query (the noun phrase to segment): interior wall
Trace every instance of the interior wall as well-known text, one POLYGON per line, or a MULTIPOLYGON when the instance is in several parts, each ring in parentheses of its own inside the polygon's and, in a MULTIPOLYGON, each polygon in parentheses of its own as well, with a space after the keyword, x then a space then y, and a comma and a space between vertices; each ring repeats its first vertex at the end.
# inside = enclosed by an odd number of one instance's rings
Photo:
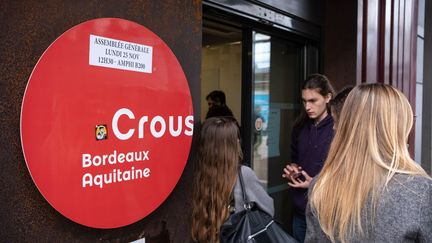
POLYGON ((192 165, 188 163, 178 184, 166 201, 153 213, 136 223, 122 228, 103 230, 86 227, 73 222, 63 216, 47 203, 34 184, 27 169, 23 156, 20 139, 20 112, 23 95, 30 75, 39 58, 52 42, 63 33, 74 26, 91 19, 107 17, 114 17, 130 20, 149 28, 166 42, 180 62, 190 86, 195 113, 195 122, 200 118, 200 77, 202 22, 201 0, 189 1, 176 0, 154 1, 137 0, 133 1, 94 1, 78 0, 74 1, 58 0, 50 0, 42 2, 27 0, 21 1, 0 1, 0 34, 2 42, 0 46, 1 59, 0 74, 0 122, 2 130, 0 136, 0 240, 7 242, 128 242, 145 237, 147 242, 190 242, 190 206, 192 175, 192 165))
POLYGON ((232 111, 236 119, 241 123, 241 109, 242 97, 241 93, 242 51, 242 46, 240 42, 232 44, 215 45, 207 46, 202 48, 202 72, 201 95, 201 100, 202 104, 201 109, 201 118, 203 121, 208 110, 208 106, 206 101, 206 97, 212 90, 223 90, 226 96, 226 104, 232 111))

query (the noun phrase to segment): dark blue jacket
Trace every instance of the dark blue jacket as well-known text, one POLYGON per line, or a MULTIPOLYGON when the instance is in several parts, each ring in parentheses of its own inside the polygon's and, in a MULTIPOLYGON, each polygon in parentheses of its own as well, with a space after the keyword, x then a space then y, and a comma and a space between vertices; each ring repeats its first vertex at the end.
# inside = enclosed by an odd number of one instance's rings
MULTIPOLYGON (((312 119, 307 120, 302 127, 293 130, 292 134, 291 155, 293 163, 296 163, 312 177, 316 176, 321 170, 328 153, 329 148, 334 135, 333 126, 334 123, 331 115, 327 115, 317 126, 315 126, 312 119)), ((292 188, 291 192, 293 199, 295 214, 300 217, 304 217, 306 205, 308 200, 307 195, 308 189, 292 188)))

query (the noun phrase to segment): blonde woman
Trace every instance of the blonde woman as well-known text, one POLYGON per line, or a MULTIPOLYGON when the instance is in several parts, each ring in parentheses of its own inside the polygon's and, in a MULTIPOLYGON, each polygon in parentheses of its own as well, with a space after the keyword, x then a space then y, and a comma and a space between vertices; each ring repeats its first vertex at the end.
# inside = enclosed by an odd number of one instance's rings
POLYGON ((364 84, 353 89, 348 96, 342 109, 334 138, 322 171, 312 183, 309 197, 310 199, 306 214, 308 226, 306 236, 306 242, 432 242, 432 180, 421 167, 412 160, 408 152, 407 139, 413 123, 413 113, 406 97, 398 90, 388 85, 380 84, 364 84))
POLYGON ((214 117, 206 120, 203 124, 200 135, 198 158, 194 184, 192 207, 193 205, 192 220, 192 237, 195 242, 211 243, 215 243, 219 242, 219 236, 220 228, 229 215, 229 208, 232 192, 235 204, 235 212, 239 212, 244 209, 240 184, 238 180, 238 170, 241 169, 242 176, 247 196, 249 200, 254 202, 262 210, 273 217, 274 213, 273 199, 269 196, 259 182, 254 172, 248 167, 239 165, 242 159, 242 153, 240 143, 239 128, 235 119, 231 117, 214 117))

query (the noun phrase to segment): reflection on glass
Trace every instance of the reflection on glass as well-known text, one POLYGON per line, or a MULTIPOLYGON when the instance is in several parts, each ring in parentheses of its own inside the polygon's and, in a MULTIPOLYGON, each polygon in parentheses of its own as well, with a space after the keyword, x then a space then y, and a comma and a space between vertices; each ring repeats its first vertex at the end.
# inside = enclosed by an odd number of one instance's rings
POLYGON ((302 61, 303 45, 295 42, 272 36, 254 32, 252 46, 253 71, 252 76, 252 99, 251 136, 253 151, 251 158, 252 166, 262 184, 266 187, 267 191, 274 200, 275 210, 275 218, 284 224, 288 228, 292 214, 290 197, 288 192, 287 181, 281 177, 283 168, 291 159, 291 153, 290 149, 292 128, 294 121, 298 115, 301 107, 300 90, 301 73, 303 69, 302 61))
POLYGON ((282 170, 285 165, 290 162, 290 152, 291 130, 292 125, 299 111, 300 106, 299 102, 300 67, 300 56, 301 50, 297 44, 275 37, 255 32, 253 32, 253 96, 252 139, 253 145, 252 166, 261 182, 267 189, 269 193, 275 193, 286 189, 286 182, 281 177, 282 170))
POLYGON ((253 167, 262 184, 267 187, 268 177, 268 154, 267 139, 268 137, 266 133, 267 126, 269 119, 269 92, 270 74, 271 36, 266 35, 255 32, 253 36, 253 44, 254 82, 253 99, 254 115, 253 119, 254 123, 253 132, 253 167))

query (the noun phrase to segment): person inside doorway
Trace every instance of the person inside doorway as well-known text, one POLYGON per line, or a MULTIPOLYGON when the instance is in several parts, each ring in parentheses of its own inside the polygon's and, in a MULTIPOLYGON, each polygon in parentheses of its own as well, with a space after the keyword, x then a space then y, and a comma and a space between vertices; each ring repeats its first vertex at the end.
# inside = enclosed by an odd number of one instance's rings
POLYGON ((212 117, 233 117, 233 114, 231 110, 226 106, 216 105, 214 105, 209 108, 207 113, 206 115, 206 119, 208 119, 212 117))
POLYGON ((226 101, 226 97, 224 92, 220 90, 215 90, 211 92, 206 96, 206 100, 208 105, 208 111, 206 115, 206 119, 210 118, 211 117, 219 117, 223 116, 234 117, 232 112, 230 108, 227 106, 226 101))
POLYGON ((304 242, 306 227, 305 210, 307 203, 307 191, 312 178, 319 173, 327 156, 328 150, 334 134, 333 127, 333 119, 330 113, 329 107, 329 103, 335 92, 330 82, 326 76, 319 74, 311 74, 305 81, 302 86, 302 94, 303 108, 300 115, 294 123, 292 134, 291 153, 291 157, 292 161, 284 168, 282 177, 286 178, 290 187, 290 191, 293 201, 294 214, 293 221, 293 236, 300 242, 304 242))

